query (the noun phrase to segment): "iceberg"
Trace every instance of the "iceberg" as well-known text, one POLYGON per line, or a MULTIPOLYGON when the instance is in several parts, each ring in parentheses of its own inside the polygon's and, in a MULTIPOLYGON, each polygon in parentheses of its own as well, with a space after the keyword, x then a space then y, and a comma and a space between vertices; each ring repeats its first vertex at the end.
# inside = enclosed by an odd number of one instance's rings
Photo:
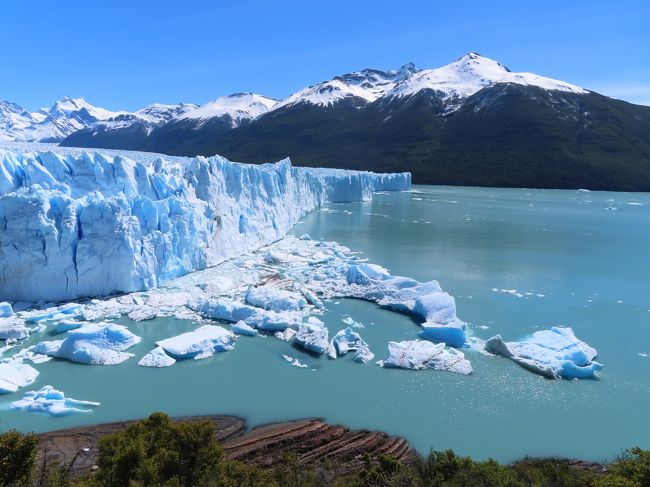
POLYGON ((33 383, 39 375, 38 371, 29 365, 14 361, 0 362, 0 394, 16 392, 19 388, 24 387, 33 383))
POLYGON ((293 340, 293 339, 297 333, 297 331, 291 328, 288 328, 283 331, 278 331, 274 333, 274 336, 279 339, 286 342, 293 340))
POLYGON ((284 360, 292 365, 292 366, 300 368, 308 368, 309 366, 299 361, 298 359, 285 354, 282 355, 282 356, 284 360))
POLYGON ((94 365, 112 365, 119 364, 134 355, 123 351, 140 342, 140 338, 132 333, 125 326, 112 323, 89 323, 80 328, 69 331, 66 338, 62 340, 41 342, 31 347, 34 353, 46 355, 51 357, 65 359, 78 363, 94 365))
POLYGON ((316 354, 323 354, 329 349, 328 337, 329 331, 322 322, 315 318, 311 317, 307 322, 300 325, 294 338, 294 342, 306 350, 307 350, 316 354))
POLYGON ((235 334, 228 330, 220 326, 210 325, 204 325, 190 332, 156 342, 156 344, 173 357, 184 359, 192 358, 197 359, 207 358, 218 352, 233 350, 236 339, 235 334))
POLYGON ((330 347, 332 358, 336 358, 336 356, 344 355, 350 351, 355 351, 353 359, 358 362, 366 363, 374 358, 374 354, 370 350, 369 346, 361 337, 361 336, 350 327, 348 327, 336 333, 331 342, 330 347))
POLYGON ((69 320, 62 320, 55 323, 53 329, 54 333, 64 333, 81 327, 86 324, 90 324, 88 322, 69 320))
POLYGON ((501 336, 497 335, 486 341, 485 350, 491 353, 509 358, 523 367, 531 371, 551 379, 597 379, 597 373, 602 369, 602 365, 594 360, 597 355, 596 350, 578 339, 570 327, 553 327, 549 330, 537 331, 527 338, 519 342, 504 342, 501 336))
POLYGON ((44 310, 37 310, 24 313, 26 323, 38 323, 44 321, 56 321, 64 319, 69 319, 77 315, 81 312, 81 305, 74 303, 68 303, 61 306, 48 308, 44 310))
POLYGON ((65 416, 80 413, 88 413, 92 411, 89 408, 100 406, 100 402, 83 401, 65 397, 64 393, 47 384, 39 390, 26 392, 21 400, 18 400, 11 403, 11 408, 17 410, 44 413, 53 416, 65 416))
POLYGON ((137 322, 150 320, 155 318, 159 315, 159 310, 155 308, 148 306, 139 306, 128 314, 129 319, 137 322))
POLYGON ((388 346, 389 352, 389 358, 383 361, 379 361, 378 364, 383 367, 391 367, 415 370, 431 369, 452 372, 464 375, 468 375, 472 373, 472 368, 470 362, 464 358, 464 353, 452 348, 446 348, 444 343, 435 344, 428 341, 420 340, 415 341, 389 342, 388 346))
POLYGON ((23 149, 0 150, 0 294, 5 300, 26 301, 70 301, 83 297, 102 296, 148 290, 190 272, 211 267, 227 259, 277 241, 305 214, 327 203, 369 200, 374 191, 410 189, 410 173, 378 174, 367 172, 293 167, 288 159, 273 164, 253 165, 234 163, 220 156, 187 158, 131 152, 94 152, 58 147, 48 151, 23 149))
POLYGON ((0 302, 0 318, 11 317, 14 313, 11 304, 7 302, 0 302))
POLYGON ((253 337, 258 335, 258 331, 252 327, 248 325, 243 321, 239 321, 231 326, 232 331, 236 334, 240 335, 249 336, 253 337))
POLYGON ((22 324, 16 322, 10 318, 0 318, 0 340, 21 340, 30 337, 30 330, 22 324))
POLYGON ((243 321, 261 331, 270 332, 283 331, 292 326, 297 327, 302 320, 303 314, 299 311, 291 311, 275 312, 249 305, 230 298, 220 297, 215 298, 209 297, 201 297, 189 303, 188 306, 205 318, 236 322, 243 321))
POLYGON ((158 368, 171 366, 175 364, 176 360, 165 353, 164 349, 160 345, 142 357, 138 364, 138 365, 148 367, 154 367, 158 368))

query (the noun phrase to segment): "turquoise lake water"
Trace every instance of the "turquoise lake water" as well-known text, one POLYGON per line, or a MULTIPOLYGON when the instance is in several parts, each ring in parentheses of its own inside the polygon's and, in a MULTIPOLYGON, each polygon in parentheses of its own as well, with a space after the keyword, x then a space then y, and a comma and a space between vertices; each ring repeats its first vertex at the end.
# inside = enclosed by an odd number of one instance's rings
MULTIPOLYGON (((196 324, 165 318, 138 324, 122 319, 143 341, 131 350, 136 357, 118 366, 96 367, 53 361, 35 367, 42 373, 31 390, 49 383, 75 398, 103 402, 92 414, 58 418, 8 410, 9 404, 22 393, 0 396, 0 428, 43 431, 83 424, 142 417, 157 409, 173 415, 233 414, 247 418, 250 425, 306 417, 319 417, 356 428, 378 429, 406 437, 420 450, 453 448, 459 453, 508 461, 528 455, 559 455, 594 460, 608 459, 630 446, 650 447, 650 194, 416 186, 412 192, 376 195, 372 202, 332 205, 305 218, 292 233, 337 241, 363 253, 370 261, 388 267, 393 274, 440 281, 442 287, 456 298, 459 317, 469 323, 474 335, 486 339, 499 332, 507 340, 517 340, 534 331, 555 325, 572 326, 577 336, 599 350, 598 360, 605 365, 599 381, 550 381, 526 371, 509 360, 466 351, 475 371, 470 377, 444 372, 382 369, 373 363, 359 364, 346 357, 334 361, 310 356, 275 338, 240 338, 234 351, 199 361, 184 361, 164 370, 137 367, 137 359, 151 349, 154 341, 196 328, 196 324), (306 369, 292 367, 281 358, 286 352, 311 366, 306 369), (500 290, 515 290, 521 297, 500 290)), ((387 358, 387 341, 413 339, 420 328, 410 318, 359 300, 328 302, 324 320, 332 333, 343 327, 346 315, 365 325, 361 332, 378 359, 387 358)))

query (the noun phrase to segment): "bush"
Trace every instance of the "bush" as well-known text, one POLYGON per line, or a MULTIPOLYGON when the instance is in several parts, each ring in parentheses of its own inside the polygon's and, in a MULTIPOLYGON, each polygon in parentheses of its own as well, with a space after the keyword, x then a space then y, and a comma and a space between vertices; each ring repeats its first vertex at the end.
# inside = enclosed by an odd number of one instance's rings
POLYGON ((47 463, 46 454, 37 466, 38 438, 33 434, 23 434, 13 430, 0 434, 0 487, 281 487, 318 487, 330 485, 340 487, 627 487, 650 487, 650 451, 634 448, 627 451, 617 460, 608 465, 606 473, 573 465, 566 460, 546 459, 526 459, 511 465, 502 465, 493 460, 475 461, 468 457, 459 456, 450 450, 430 453, 427 457, 418 459, 413 465, 403 465, 391 456, 372 457, 366 454, 364 469, 357 474, 338 478, 326 464, 319 470, 303 469, 295 455, 287 455, 282 465, 266 469, 236 461, 226 461, 222 449, 216 441, 212 422, 172 422, 166 414, 154 413, 148 418, 100 440, 96 474, 74 479, 70 474, 74 459, 66 467, 47 463))
POLYGON ((38 440, 37 436, 31 433, 26 435, 14 430, 0 434, 0 487, 8 487, 28 485, 36 461, 38 440))
POLYGON ((223 451, 216 441, 214 427, 209 421, 174 423, 164 413, 154 413, 148 419, 134 424, 121 431, 102 438, 99 443, 98 454, 98 470, 94 481, 101 486, 163 486, 167 487, 182 486, 201 486, 206 485, 218 478, 220 464, 223 457, 223 451))

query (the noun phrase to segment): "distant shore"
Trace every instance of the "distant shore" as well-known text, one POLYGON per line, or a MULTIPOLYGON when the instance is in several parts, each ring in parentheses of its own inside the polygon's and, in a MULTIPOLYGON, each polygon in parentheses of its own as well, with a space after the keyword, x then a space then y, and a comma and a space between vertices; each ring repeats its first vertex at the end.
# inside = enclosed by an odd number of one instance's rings
MULTIPOLYGON (((319 468, 326 461, 335 475, 343 475, 363 469, 366 452, 373 457, 388 455, 403 463, 410 463, 418 456, 406 439, 368 430, 352 430, 342 425, 331 425, 320 419, 315 418, 267 424, 251 429, 247 428, 245 420, 236 416, 210 415, 175 418, 176 421, 197 421, 208 420, 214 424, 217 440, 223 447, 228 460, 239 460, 265 467, 270 467, 284 463, 287 454, 295 455, 299 464, 306 468, 319 468)), ((79 475, 92 471, 97 459, 97 444, 102 437, 121 430, 137 421, 125 421, 77 427, 38 434, 40 451, 51 461, 68 464, 77 456, 70 472, 79 475)))
MULTIPOLYGON (((375 459, 387 454, 404 464, 412 464, 419 455, 405 438, 391 436, 382 432, 366 430, 353 430, 341 425, 331 425, 322 419, 314 418, 272 423, 249 429, 244 419, 235 416, 221 415, 176 417, 174 421, 209 421, 213 423, 218 442, 223 446, 227 459, 243 461, 264 467, 273 467, 284 463, 287 455, 295 455, 299 465, 307 469, 322 468, 325 463, 333 475, 344 475, 361 471, 364 467, 366 453, 375 459)), ((93 471, 96 465, 98 441, 104 436, 119 431, 137 421, 133 420, 76 427, 38 434, 40 451, 51 461, 67 464, 76 458, 70 471, 77 476, 93 471)), ((604 464, 573 459, 559 459, 572 468, 603 472, 604 464)), ((525 461, 534 461, 526 457, 525 461)))

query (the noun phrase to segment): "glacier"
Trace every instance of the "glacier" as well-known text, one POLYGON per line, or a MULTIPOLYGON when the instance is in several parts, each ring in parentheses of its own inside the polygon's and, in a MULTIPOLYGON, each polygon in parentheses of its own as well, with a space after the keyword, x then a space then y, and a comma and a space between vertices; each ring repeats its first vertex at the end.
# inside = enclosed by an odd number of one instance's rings
POLYGON ((221 156, 186 158, 143 153, 95 152, 56 148, 48 151, 21 149, 0 149, 0 296, 5 301, 70 301, 81 297, 100 296, 151 289, 187 273, 213 266, 229 258, 278 240, 306 213, 326 203, 368 200, 375 191, 410 189, 410 173, 388 174, 293 167, 288 159, 276 163, 257 166, 231 162, 221 156))

